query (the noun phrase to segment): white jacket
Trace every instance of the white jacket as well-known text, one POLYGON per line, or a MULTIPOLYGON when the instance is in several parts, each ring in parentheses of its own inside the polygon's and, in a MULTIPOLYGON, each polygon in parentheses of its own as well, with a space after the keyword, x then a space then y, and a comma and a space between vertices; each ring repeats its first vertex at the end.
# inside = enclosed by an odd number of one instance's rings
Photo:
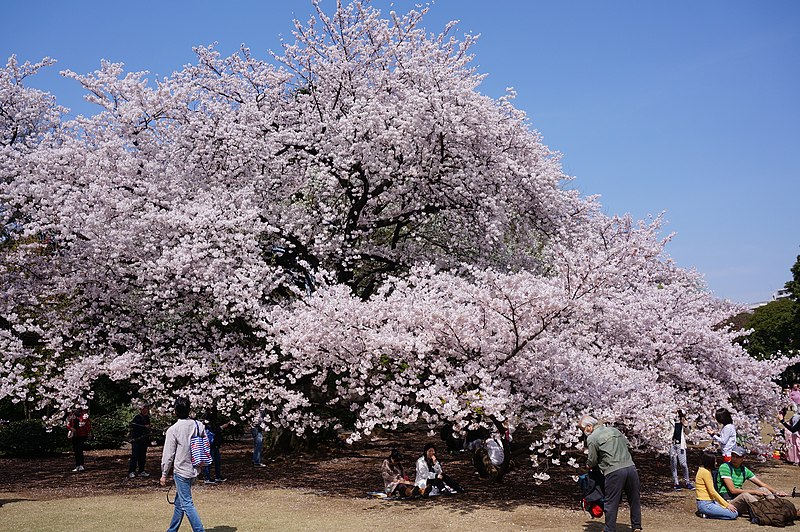
POLYGON ((429 468, 424 456, 421 456, 416 463, 416 472, 415 485, 421 488, 425 488, 427 485, 427 480, 437 478, 438 475, 442 473, 441 463, 437 461, 434 465, 432 469, 429 468))

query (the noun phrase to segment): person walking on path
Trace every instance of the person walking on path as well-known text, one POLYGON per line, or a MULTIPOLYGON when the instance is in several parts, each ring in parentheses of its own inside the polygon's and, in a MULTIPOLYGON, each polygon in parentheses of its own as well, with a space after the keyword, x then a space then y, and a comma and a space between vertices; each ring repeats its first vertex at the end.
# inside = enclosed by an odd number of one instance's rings
POLYGON ((185 514, 189 521, 193 532, 205 532, 201 520, 192 500, 191 487, 198 473, 191 460, 190 438, 203 432, 205 428, 202 423, 189 418, 190 405, 188 398, 178 397, 175 402, 175 412, 178 419, 167 431, 162 456, 160 486, 166 486, 168 474, 174 468, 173 477, 176 488, 174 513, 167 532, 177 532, 185 514))
POLYGON ((91 433, 91 422, 88 411, 84 408, 78 407, 68 416, 67 420, 68 438, 71 439, 75 461, 75 468, 71 470, 74 472, 81 472, 85 470, 84 463, 84 451, 85 445, 91 433))
POLYGON ((642 532, 640 494, 640 482, 638 473, 629 450, 629 443, 626 437, 616 428, 606 426, 592 416, 584 415, 579 422, 579 427, 587 437, 588 458, 587 466, 591 469, 597 466, 605 476, 605 501, 604 505, 605 519, 604 532, 615 532, 618 509, 624 491, 630 506, 631 526, 634 532, 642 532))
POLYGON ((129 478, 133 478, 138 474, 139 477, 148 477, 149 475, 145 470, 145 463, 147 451, 150 441, 151 422, 150 421, 150 408, 148 404, 142 404, 139 412, 132 420, 130 424, 130 431, 131 455, 129 463, 129 478))

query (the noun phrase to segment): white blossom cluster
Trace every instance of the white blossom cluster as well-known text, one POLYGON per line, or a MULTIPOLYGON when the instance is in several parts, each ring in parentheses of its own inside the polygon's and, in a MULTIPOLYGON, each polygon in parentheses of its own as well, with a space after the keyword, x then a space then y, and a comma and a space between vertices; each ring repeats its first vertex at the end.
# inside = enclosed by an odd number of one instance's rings
POLYGON ((385 17, 368 5, 356 2, 297 25, 293 40, 265 62, 246 49, 224 59, 211 47, 197 48, 197 63, 156 82, 105 61, 94 74, 63 73, 81 84, 99 113, 66 121, 53 96, 25 87, 23 79, 53 61, 21 65, 12 57, 0 75, 0 207, 4 219, 0 258, 0 395, 59 412, 90 398, 92 383, 102 376, 136 384, 140 395, 165 406, 177 394, 192 395, 200 409, 213 405, 226 414, 252 422, 260 410, 268 411, 267 423, 302 433, 329 427, 347 429, 353 442, 375 430, 424 420, 432 427, 448 421, 458 430, 493 420, 540 434, 531 449, 535 466, 562 463, 566 449, 580 445, 574 425, 580 413, 590 412, 623 426, 635 444, 656 449, 664 443, 663 423, 680 407, 707 420, 719 405, 733 410, 741 433, 754 435, 779 399, 773 379, 787 363, 751 360, 720 323, 736 310, 708 295, 698 274, 678 269, 663 253, 659 219, 647 224, 603 215, 596 201, 565 189, 559 161, 512 103, 513 91, 496 101, 478 93, 482 76, 471 67, 473 36, 429 35, 420 26, 424 11, 385 17))

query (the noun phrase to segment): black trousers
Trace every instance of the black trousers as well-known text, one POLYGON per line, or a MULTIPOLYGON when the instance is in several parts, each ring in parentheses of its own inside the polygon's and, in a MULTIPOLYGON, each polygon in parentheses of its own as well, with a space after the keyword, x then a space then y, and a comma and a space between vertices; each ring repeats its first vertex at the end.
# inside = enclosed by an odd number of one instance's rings
POLYGON ((604 505, 605 519, 604 532, 615 532, 618 509, 624 491, 630 507, 631 526, 633 530, 641 527, 640 482, 636 466, 630 466, 610 473, 605 476, 605 501, 604 505))
POLYGON ((76 466, 84 466, 84 449, 87 438, 78 436, 73 436, 72 443, 76 466))
POLYGON ((148 442, 141 442, 133 441, 131 449, 131 455, 129 463, 129 473, 140 473, 144 471, 148 442))
POLYGON ((465 490, 451 477, 443 473, 441 479, 427 479, 427 486, 432 486, 436 487, 441 491, 443 491, 445 487, 448 487, 455 491, 460 493, 465 490))

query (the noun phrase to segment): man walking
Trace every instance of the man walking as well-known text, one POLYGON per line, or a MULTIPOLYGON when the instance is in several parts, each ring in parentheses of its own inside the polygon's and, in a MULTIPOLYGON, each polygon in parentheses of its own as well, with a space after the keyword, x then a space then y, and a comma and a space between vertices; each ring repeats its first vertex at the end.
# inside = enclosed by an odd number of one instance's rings
POLYGON ((185 513, 194 532, 204 532, 204 528, 193 503, 191 492, 191 486, 198 473, 191 460, 190 438, 197 435, 201 435, 205 429, 203 424, 189 418, 190 405, 188 398, 180 397, 175 400, 175 412, 178 419, 167 431, 162 456, 162 475, 160 479, 161 486, 166 486, 167 479, 170 469, 174 468, 173 476, 176 488, 175 505, 173 517, 167 532, 177 532, 185 513))
POLYGON ((626 437, 616 428, 606 426, 593 417, 586 415, 580 419, 579 427, 587 437, 588 456, 587 466, 591 469, 597 466, 605 476, 605 501, 604 505, 605 519, 604 532, 615 532, 618 509, 624 491, 630 505, 631 523, 633 532, 641 532, 640 480, 629 450, 629 443, 626 437))

